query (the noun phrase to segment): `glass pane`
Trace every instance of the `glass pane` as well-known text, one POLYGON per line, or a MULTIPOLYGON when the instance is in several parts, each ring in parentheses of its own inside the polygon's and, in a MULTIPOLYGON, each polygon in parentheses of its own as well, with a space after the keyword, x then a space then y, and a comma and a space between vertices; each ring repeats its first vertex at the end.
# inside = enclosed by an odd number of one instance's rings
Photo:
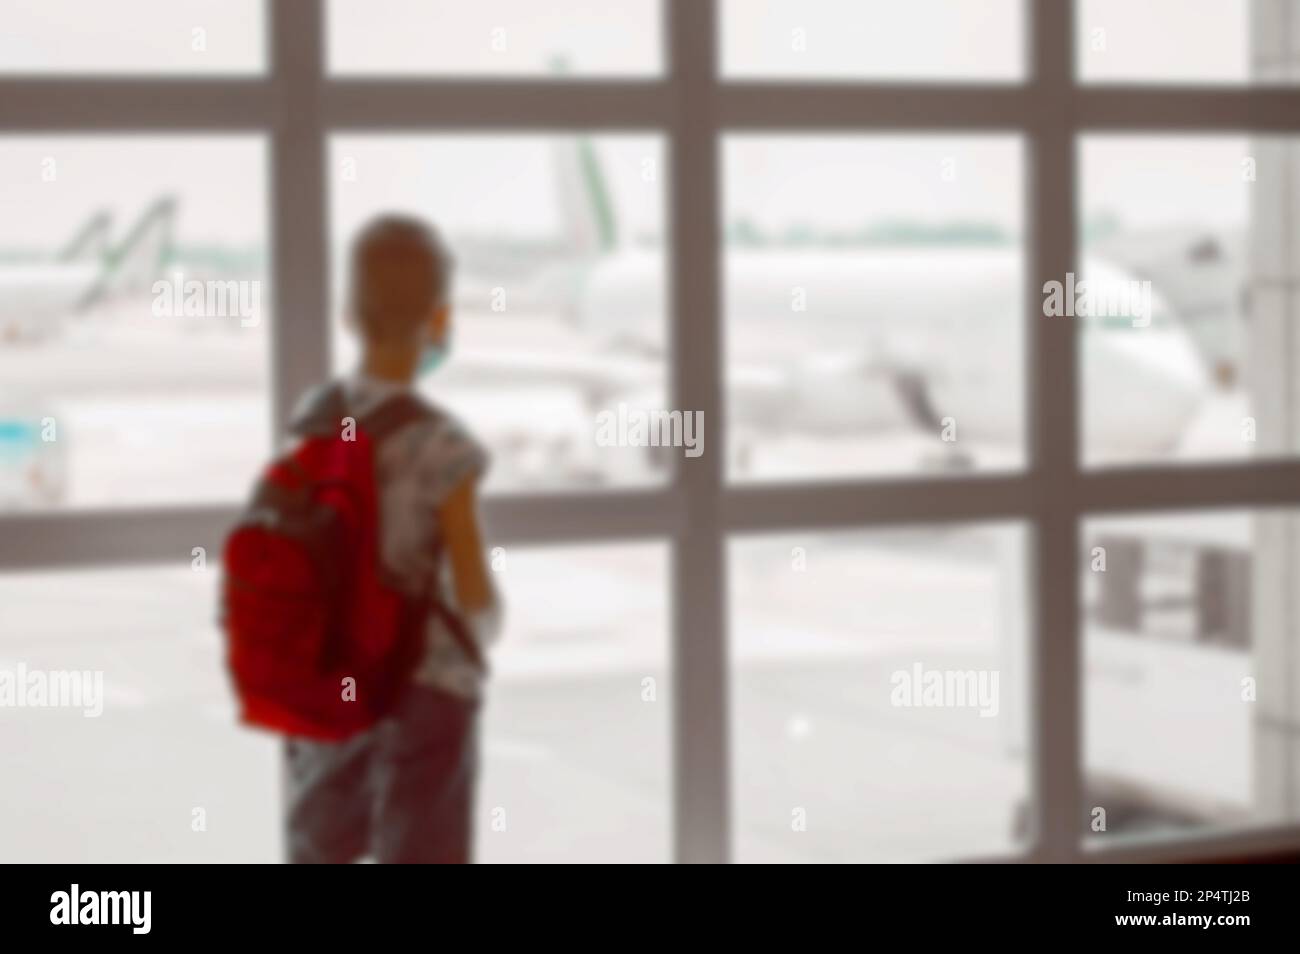
POLYGON ((1079 78, 1091 82, 1128 82, 1174 84, 1293 83, 1300 75, 1300 4, 1292 0, 1108 0, 1083 0, 1076 4, 1076 59, 1079 78))
POLYGON ((264 5, 262 0, 115 0, 111 3, 97 3, 84 0, 0 0, 0 73, 117 74, 257 74, 265 71, 264 5))
POLYGON ((669 682, 667 548, 657 544, 621 544, 493 551, 493 565, 506 600, 507 626, 501 643, 492 652, 493 673, 484 734, 484 773, 478 795, 477 859, 486 862, 666 862, 671 853, 671 694, 669 682))
POLYGON ((962 80, 1006 82, 1024 78, 1024 17, 1022 0, 908 0, 904 3, 887 0, 721 0, 721 70, 727 78, 850 80, 962 80))
POLYGON ((660 3, 656 0, 621 0, 616 4, 601 0, 476 0, 472 5, 454 0, 328 0, 328 61, 331 74, 503 75, 554 78, 593 76, 654 76, 662 72, 660 3))
POLYGON ((1291 377, 1290 320, 1295 311, 1294 286, 1300 267, 1289 225, 1298 201, 1292 184, 1300 171, 1295 140, 1272 137, 1087 136, 1080 146, 1080 275, 1044 288, 1045 315, 1075 315, 1080 335, 1083 458, 1090 465, 1173 462, 1287 454, 1297 451, 1287 383, 1291 377))
POLYGON ((1024 531, 1011 526, 966 526, 949 528, 789 535, 732 541, 730 581, 734 822, 737 860, 744 862, 884 862, 953 859, 1013 850, 1027 835, 1027 665, 1024 531))
POLYGON ((39 674, 47 684, 59 673, 88 674, 78 706, 0 710, 0 745, 7 783, 0 788, 0 858, 23 863, 274 862, 280 859, 279 743, 272 736, 236 729, 234 708, 214 620, 216 587, 214 573, 192 571, 188 555, 181 566, 0 575, 0 671, 9 677, 39 674))
POLYGON ((260 136, 126 136, 106 138, 75 137, 0 138, 0 299, 0 508, 158 505, 242 499, 269 449, 267 237, 265 148, 260 136))
POLYGON ((664 256, 664 167, 661 139, 652 136, 498 135, 334 136, 331 141, 332 248, 335 265, 335 369, 343 373, 355 369, 359 347, 342 319, 348 247, 357 231, 376 214, 396 211, 421 217, 437 225, 456 259, 451 362, 420 383, 426 394, 461 417, 493 453, 487 486, 492 490, 548 490, 655 484, 665 480, 677 457, 691 449, 649 446, 650 433, 614 425, 634 414, 662 409, 665 401, 666 279, 664 256))
POLYGON ((1080 820, 1087 846, 1101 849, 1112 837, 1294 820, 1300 813, 1295 784, 1300 755, 1295 743, 1294 706, 1296 690, 1292 556, 1300 523, 1289 512, 1236 511, 1089 518, 1083 525, 1082 581, 1083 593, 1086 818, 1080 820))
MULTIPOLYGON (((0 826, 0 856, 13 861, 113 862, 276 861, 281 857, 280 744, 271 736, 238 728, 215 620, 215 576, 189 567, 0 575, 0 671, 6 676, 71 672, 92 674, 82 695, 66 708, 5 708, 0 736, 9 782, 0 792, 0 811, 24 824, 0 826), (207 831, 193 830, 199 808, 207 831)), ((667 861, 670 849, 670 717, 672 701, 668 670, 666 549, 660 544, 493 551, 493 561, 509 612, 503 641, 492 653, 493 676, 484 732, 484 767, 477 804, 480 861, 667 861)))
POLYGON ((724 139, 724 268, 728 417, 728 473, 733 480, 817 478, 1015 469, 1024 460, 1022 163, 1020 143, 1014 137, 886 136, 731 136, 724 139))

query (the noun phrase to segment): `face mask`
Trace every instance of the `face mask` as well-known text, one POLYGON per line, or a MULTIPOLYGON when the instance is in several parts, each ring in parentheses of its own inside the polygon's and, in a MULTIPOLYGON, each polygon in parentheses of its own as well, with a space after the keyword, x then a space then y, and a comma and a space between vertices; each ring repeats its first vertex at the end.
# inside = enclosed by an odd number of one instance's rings
POLYGON ((429 343, 422 349, 417 367, 417 375, 422 376, 431 374, 441 366, 449 355, 449 346, 445 339, 442 341, 429 343))

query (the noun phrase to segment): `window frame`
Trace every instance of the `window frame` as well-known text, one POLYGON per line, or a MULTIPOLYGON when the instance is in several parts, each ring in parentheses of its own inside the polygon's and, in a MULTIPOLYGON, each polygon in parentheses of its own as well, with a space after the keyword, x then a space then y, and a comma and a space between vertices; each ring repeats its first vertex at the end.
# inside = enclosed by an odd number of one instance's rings
MULTIPOLYGON (((674 860, 719 863, 731 859, 731 778, 726 541, 742 533, 1012 520, 1028 527, 1032 661, 1030 789, 1036 824, 1024 852, 996 860, 1146 862, 1300 849, 1300 824, 1205 832, 1170 841, 1123 841, 1094 852, 1082 847, 1081 651, 1078 524, 1087 514, 1300 504, 1300 459, 1086 470, 1079 463, 1075 325, 1041 317, 1041 286, 1073 269, 1076 258, 1076 138, 1091 131, 1300 132, 1300 90, 1265 87, 1087 85, 1074 79, 1074 0, 1025 0, 1026 78, 1020 83, 764 82, 719 77, 716 0, 662 0, 665 75, 643 79, 334 78, 325 73, 324 0, 266 2, 268 69, 262 76, 0 76, 0 134, 67 132, 247 132, 267 136, 271 161, 272 413, 277 436, 298 393, 329 374, 328 137, 333 133, 495 131, 647 131, 667 139, 672 342, 671 385, 671 406, 704 412, 714 448, 726 447, 723 379, 719 160, 722 136, 730 132, 993 132, 1019 135, 1026 151, 1026 469, 1008 474, 751 485, 727 485, 722 452, 681 462, 670 485, 650 490, 490 497, 484 507, 493 544, 510 545, 653 539, 670 544, 674 860)), ((0 514, 0 571, 189 560, 192 546, 219 547, 234 506, 0 514)))

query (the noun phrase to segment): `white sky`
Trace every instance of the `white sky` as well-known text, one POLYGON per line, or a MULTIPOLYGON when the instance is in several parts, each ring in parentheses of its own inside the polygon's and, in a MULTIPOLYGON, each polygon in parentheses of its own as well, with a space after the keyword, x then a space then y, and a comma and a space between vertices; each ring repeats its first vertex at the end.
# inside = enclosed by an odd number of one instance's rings
MULTIPOLYGON (((554 73, 560 60, 573 75, 658 75, 666 69, 658 0, 327 0, 328 62, 339 72, 522 74, 554 73)), ((1027 21, 1022 0, 721 0, 720 64, 726 76, 1015 80, 1023 77, 1027 21)), ((148 74, 164 72, 261 72, 265 67, 264 0, 0 0, 0 72, 80 71, 148 74), (195 30, 202 30, 203 49, 196 48, 195 30)), ((1084 79, 1245 82, 1250 74, 1252 5, 1246 0, 1077 0, 1076 53, 1084 79)), ((1263 58, 1279 58, 1300 21, 1300 4, 1289 3, 1292 25, 1261 21, 1254 40, 1263 58)))
POLYGON ((1246 136, 1088 136, 1079 145, 1080 201, 1084 216, 1101 212, 1116 213, 1128 227, 1145 228, 1186 225, 1214 228, 1241 229, 1249 223, 1249 189, 1268 186, 1266 165, 1258 165, 1255 185, 1244 180, 1242 159, 1256 154, 1246 136))
POLYGON ((658 0, 472 0, 329 0, 328 62, 332 72, 401 73, 488 73, 507 74, 553 72, 561 59, 568 72, 580 75, 641 75, 662 73, 663 60, 658 0))
POLYGON ((722 0, 721 64, 724 75, 746 77, 894 78, 1017 80, 1024 74, 1024 29, 1021 0, 722 0))
MULTIPOLYGON (((573 139, 538 135, 338 135, 331 138, 331 231, 337 236, 351 234, 369 215, 386 210, 416 210, 440 223, 446 231, 521 238, 554 238, 563 226, 556 169, 561 150, 572 148, 573 139), (344 161, 354 161, 355 182, 344 179, 344 161)), ((665 195, 662 138, 654 135, 602 135, 593 138, 608 186, 616 204, 619 229, 626 234, 663 233, 665 195), (642 178, 645 161, 649 159, 658 178, 650 183, 642 178)))
POLYGON ((147 135, 122 137, 84 136, 0 137, 0 248, 55 248, 71 238, 71 232, 101 208, 114 214, 114 236, 122 236, 151 202, 169 194, 179 198, 176 238, 181 241, 220 242, 240 247, 265 241, 268 233, 268 160, 263 138, 254 135, 226 136, 147 135), (54 181, 42 179, 47 160, 54 160, 54 181))
POLYGON ((262 0, 0 0, 0 72, 59 72, 71 66, 86 72, 132 73, 193 72, 256 72, 265 68, 262 0))
MULTIPOLYGON (((1254 13, 1248 0, 1076 0, 1076 62, 1080 77, 1095 81, 1143 79, 1167 82, 1245 82, 1251 74, 1250 18, 1254 13)), ((1263 29, 1260 36, 1265 41, 1271 33, 1284 41, 1281 30, 1263 29)), ((1291 14, 1300 20, 1300 8, 1291 14)), ((1285 0, 1294 7, 1300 7, 1291 0, 1285 0)))
POLYGON ((938 223, 959 219, 995 223, 1013 233, 1021 232, 1023 187, 1022 150, 1015 136, 914 136, 815 135, 811 136, 731 135, 724 140, 722 179, 727 222, 743 216, 769 231, 780 231, 796 223, 824 229, 855 229, 880 220, 903 220, 938 223), (944 176, 951 169, 951 181, 944 176))

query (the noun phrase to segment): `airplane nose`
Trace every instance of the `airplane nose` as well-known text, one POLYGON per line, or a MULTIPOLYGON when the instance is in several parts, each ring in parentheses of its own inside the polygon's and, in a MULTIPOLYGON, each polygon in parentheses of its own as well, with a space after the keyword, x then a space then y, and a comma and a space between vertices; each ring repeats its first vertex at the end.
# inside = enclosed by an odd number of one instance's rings
POLYGON ((1195 408, 1199 406, 1207 395, 1210 383, 1209 372, 1201 356, 1185 336, 1178 335, 1173 337, 1167 358, 1157 370, 1170 382, 1170 386, 1177 389, 1190 407, 1195 408))
POLYGON ((1208 393, 1208 377, 1199 357, 1185 336, 1168 332, 1136 329, 1086 335, 1083 358, 1085 439, 1089 457, 1149 456, 1154 452, 1170 450, 1180 442, 1208 393))

